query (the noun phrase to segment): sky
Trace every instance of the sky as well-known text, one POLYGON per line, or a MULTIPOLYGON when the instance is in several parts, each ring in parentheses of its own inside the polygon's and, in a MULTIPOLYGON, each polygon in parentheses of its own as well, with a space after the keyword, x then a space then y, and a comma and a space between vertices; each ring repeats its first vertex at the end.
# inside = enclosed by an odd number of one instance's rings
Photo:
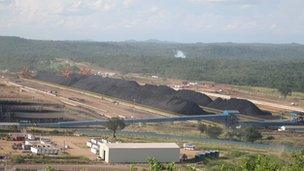
POLYGON ((0 35, 5 36, 17 36, 34 39, 63 40, 82 40, 105 41, 145 40, 154 39, 165 41, 183 42, 187 43, 194 42, 226 42, 255 43, 304 43, 304 0, 0 0, 0 35))

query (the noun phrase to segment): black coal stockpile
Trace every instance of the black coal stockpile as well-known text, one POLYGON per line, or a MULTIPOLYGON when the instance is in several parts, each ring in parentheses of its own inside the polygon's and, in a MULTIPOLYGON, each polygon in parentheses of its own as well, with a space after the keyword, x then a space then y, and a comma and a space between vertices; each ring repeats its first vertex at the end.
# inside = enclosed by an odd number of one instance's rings
POLYGON ((237 110, 241 113, 243 114, 256 115, 271 115, 271 113, 267 111, 263 111, 256 106, 256 105, 251 102, 247 100, 243 99, 232 98, 227 100, 228 99, 217 98, 212 102, 207 105, 207 107, 223 110, 237 110))
POLYGON ((224 100, 220 98, 213 101, 211 98, 201 93, 189 90, 182 90, 176 91, 168 86, 159 86, 147 84, 143 86, 134 81, 96 76, 95 75, 89 76, 81 76, 78 74, 72 74, 69 79, 57 74, 48 72, 39 72, 36 77, 37 79, 78 88, 94 92, 103 94, 125 100, 130 101, 134 101, 137 103, 186 115, 194 115, 207 114, 200 106, 206 106, 212 108, 223 110, 237 110, 244 114, 259 115, 267 115, 271 113, 261 110, 252 103, 247 100, 233 98, 228 100, 224 100))
POLYGON ((176 92, 176 96, 179 97, 180 97, 187 100, 192 101, 196 103, 201 106, 206 106, 213 101, 212 100, 212 99, 206 95, 201 93, 189 90, 180 90, 176 92))
POLYGON ((70 78, 66 78, 57 74, 48 72, 39 72, 36 77, 37 79, 41 80, 70 86, 103 94, 125 100, 130 101, 134 101, 137 103, 169 111, 186 115, 196 115, 207 114, 203 109, 199 107, 199 104, 204 104, 207 102, 203 102, 205 99, 210 100, 206 98, 199 99, 199 97, 204 97, 204 95, 200 93, 194 92, 188 94, 184 91, 176 91, 170 87, 164 86, 149 85, 149 84, 141 86, 137 82, 120 79, 116 79, 112 78, 96 76, 95 75, 84 77, 77 74, 73 74, 70 78))
POLYGON ((42 72, 38 72, 38 74, 36 76, 37 79, 40 80, 56 83, 64 85, 70 86, 84 77, 84 76, 79 75, 74 73, 69 76, 71 77, 66 78, 62 76, 54 74, 55 73, 49 72, 44 71, 42 72))

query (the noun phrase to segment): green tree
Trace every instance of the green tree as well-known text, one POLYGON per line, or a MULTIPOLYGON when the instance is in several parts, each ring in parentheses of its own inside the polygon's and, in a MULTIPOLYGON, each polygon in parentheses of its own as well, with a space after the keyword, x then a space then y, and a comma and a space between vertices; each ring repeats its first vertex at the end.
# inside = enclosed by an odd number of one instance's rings
POLYGON ((45 171, 55 171, 55 169, 53 167, 49 166, 48 165, 45 169, 45 171))
POLYGON ((242 168, 243 171, 277 171, 281 169, 282 168, 277 161, 270 158, 264 155, 260 155, 256 156, 253 156, 249 157, 243 161, 242 168))
POLYGON ((13 159, 14 162, 19 163, 25 163, 26 161, 24 156, 21 156, 17 155, 19 156, 14 156, 13 159))
POLYGON ((207 127, 208 126, 203 123, 199 123, 198 127, 198 131, 199 129, 200 133, 204 133, 206 131, 207 127))
POLYGON ((162 171, 164 169, 164 165, 159 161, 154 158, 151 158, 151 160, 150 158, 148 162, 149 164, 150 171, 162 171))
POLYGON ((291 163, 288 167, 285 168, 285 170, 292 171, 303 171, 304 169, 304 150, 300 151, 302 152, 294 153, 292 154, 291 163))
POLYGON ((207 126, 206 133, 207 135, 212 138, 218 138, 220 134, 221 135, 223 131, 224 130, 220 127, 216 126, 209 126, 208 128, 207 126))
POLYGON ((113 132, 113 138, 116 138, 116 134, 117 130, 121 130, 125 128, 126 126, 126 125, 123 119, 116 117, 115 117, 108 119, 108 120, 106 124, 106 127, 113 132))
POLYGON ((132 165, 131 163, 130 171, 137 171, 139 169, 135 166, 137 165, 133 163, 132 165))
POLYGON ((292 89, 290 85, 285 83, 283 83, 279 85, 278 90, 280 93, 284 98, 285 100, 287 96, 292 94, 292 89))
POLYGON ((241 134, 246 141, 253 142, 262 138, 263 137, 260 131, 259 132, 256 128, 252 127, 248 127, 250 128, 246 128, 242 134, 241 134))
POLYGON ((163 164, 158 160, 154 158, 150 158, 148 161, 149 166, 150 170, 151 171, 174 171, 176 170, 176 166, 174 162, 169 163, 166 165, 163 164))
POLYGON ((174 162, 172 162, 168 164, 166 168, 167 171, 172 171, 176 170, 176 166, 174 162))

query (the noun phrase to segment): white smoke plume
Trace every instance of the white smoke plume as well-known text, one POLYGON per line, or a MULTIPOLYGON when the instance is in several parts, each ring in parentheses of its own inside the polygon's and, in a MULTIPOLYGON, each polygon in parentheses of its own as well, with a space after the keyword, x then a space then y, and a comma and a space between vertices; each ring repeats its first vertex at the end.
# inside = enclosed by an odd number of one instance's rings
POLYGON ((186 58, 186 55, 180 50, 178 50, 174 56, 174 57, 179 58, 186 58))

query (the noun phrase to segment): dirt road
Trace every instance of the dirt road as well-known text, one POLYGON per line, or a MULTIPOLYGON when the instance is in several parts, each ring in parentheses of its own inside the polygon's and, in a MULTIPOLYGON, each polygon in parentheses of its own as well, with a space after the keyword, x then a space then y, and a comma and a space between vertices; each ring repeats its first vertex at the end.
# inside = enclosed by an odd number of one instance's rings
POLYGON ((112 99, 108 97, 102 95, 98 95, 95 93, 88 92, 63 86, 56 85, 39 81, 34 80, 22 79, 17 82, 15 81, 10 81, 9 84, 14 86, 18 86, 23 88, 23 90, 35 93, 48 95, 67 105, 75 107, 79 106, 80 107, 88 109, 93 111, 100 115, 100 117, 111 117, 134 118, 151 118, 167 116, 171 116, 173 115, 166 112, 150 108, 147 108, 131 102, 129 103, 124 101, 120 101, 116 99, 112 99), (51 94, 47 92, 50 90, 58 92, 57 97, 51 94))

